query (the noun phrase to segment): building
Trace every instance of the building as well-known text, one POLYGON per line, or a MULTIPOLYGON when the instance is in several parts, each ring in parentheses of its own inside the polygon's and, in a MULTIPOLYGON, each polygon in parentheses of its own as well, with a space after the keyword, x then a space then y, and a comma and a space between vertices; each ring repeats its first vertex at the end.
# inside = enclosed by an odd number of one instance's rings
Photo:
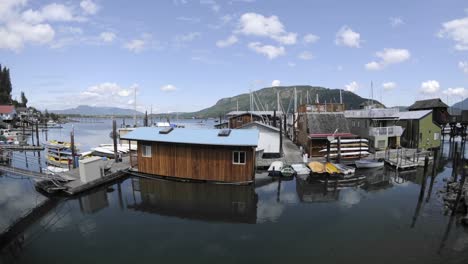
POLYGON ((300 105, 298 108, 298 112, 302 113, 309 112, 343 112, 345 109, 345 105, 342 103, 316 103, 314 104, 308 104, 300 105))
POLYGON ((433 114, 432 110, 422 110, 418 111, 398 112, 394 116, 398 118, 397 124, 405 129, 401 137, 401 144, 403 147, 410 148, 424 149, 425 150, 440 147, 441 143, 441 127, 434 121, 433 114))
POLYGON ((263 151, 263 158, 277 158, 281 156, 281 138, 280 129, 260 122, 254 122, 252 123, 248 123, 238 128, 241 129, 257 129, 259 132, 259 139, 257 149, 257 151, 263 151))
POLYGON ((242 129, 228 130, 206 129, 170 128, 165 129, 149 127, 139 127, 120 138, 125 140, 136 141, 138 145, 136 163, 131 159, 132 167, 136 167, 139 173, 160 176, 197 180, 236 183, 247 183, 254 181, 255 169, 255 149, 258 144, 259 132, 255 129, 242 129))
POLYGON ((371 108, 373 109, 349 110, 344 113, 350 128, 351 133, 363 138, 369 139, 369 147, 370 147, 376 150, 383 150, 389 148, 395 148, 400 146, 400 138, 403 132, 403 128, 395 124, 398 120, 398 116, 394 116, 400 111, 397 109, 379 109, 371 108))
POLYGON ((353 138, 356 136, 351 134, 348 124, 343 113, 342 112, 330 113, 309 112, 307 113, 299 113, 297 123, 296 138, 297 144, 301 145, 310 156, 324 156, 318 152, 326 147, 327 143, 327 137, 335 135, 344 138, 353 138))
POLYGON ((270 125, 274 125, 275 121, 279 125, 280 120, 282 115, 282 111, 232 111, 227 114, 229 126, 229 128, 237 128, 246 124, 253 122, 260 122, 265 123, 270 125))
POLYGON ((450 115, 448 112, 448 105, 447 105, 439 98, 434 98, 436 99, 421 100, 416 102, 408 108, 409 111, 430 110, 432 110, 432 115, 434 122, 440 126, 448 123, 450 119, 450 115))
POLYGON ((16 116, 16 111, 14 106, 12 105, 0 105, 0 117, 3 121, 4 122, 11 122, 16 116))

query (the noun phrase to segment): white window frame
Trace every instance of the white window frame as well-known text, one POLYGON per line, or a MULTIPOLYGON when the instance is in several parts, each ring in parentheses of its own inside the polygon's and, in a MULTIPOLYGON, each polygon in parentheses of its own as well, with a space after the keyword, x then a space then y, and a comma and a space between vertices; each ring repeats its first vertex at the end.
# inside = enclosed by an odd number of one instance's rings
POLYGON ((142 144, 142 157, 147 158, 151 158, 152 156, 152 145, 148 144, 142 144), (147 151, 148 153, 148 147, 149 149, 149 155, 148 155, 147 151))
POLYGON ((233 152, 232 159, 232 163, 235 165, 245 165, 246 163, 246 152, 244 151, 233 151, 232 154, 233 152), (241 153, 244 153, 244 161, 242 164, 241 159, 241 153), (235 161, 236 157, 237 157, 238 162, 235 161))

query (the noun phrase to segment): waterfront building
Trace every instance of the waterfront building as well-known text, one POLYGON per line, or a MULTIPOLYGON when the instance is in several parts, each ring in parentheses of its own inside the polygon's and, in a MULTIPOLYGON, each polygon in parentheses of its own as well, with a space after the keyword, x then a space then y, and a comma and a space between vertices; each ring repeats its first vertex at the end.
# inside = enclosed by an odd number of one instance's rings
POLYGON ((260 122, 265 123, 270 125, 274 125, 275 121, 278 126, 282 115, 282 111, 231 111, 226 115, 228 119, 229 127, 232 129, 237 128, 249 123, 254 122, 260 122))
POLYGON ((132 166, 140 173, 151 175, 197 180, 234 183, 248 183, 254 181, 255 171, 255 149, 258 145, 259 133, 257 129, 245 129, 223 130, 213 129, 165 128, 141 127, 121 137, 122 140, 137 141, 137 156, 131 158, 132 166))
POLYGON ((17 113, 15 107, 12 105, 0 105, 0 119, 4 122, 10 122, 16 117, 17 113))
POLYGON ((432 110, 421 110, 417 111, 399 112, 393 115, 398 119, 396 125, 403 127, 404 132, 401 136, 401 146, 408 148, 415 148, 424 150, 441 147, 441 127, 435 122, 432 110))
POLYGON ((269 125, 264 123, 256 122, 258 121, 246 124, 237 129, 255 129, 259 131, 259 139, 257 148, 257 152, 263 152, 263 158, 277 158, 281 156, 281 138, 280 129, 269 125))
POLYGON ((436 98, 434 99, 430 99, 417 101, 407 109, 410 111, 428 110, 432 110, 432 117, 434 122, 440 126, 447 124, 450 120, 450 115, 448 112, 448 105, 446 105, 440 98, 436 98))

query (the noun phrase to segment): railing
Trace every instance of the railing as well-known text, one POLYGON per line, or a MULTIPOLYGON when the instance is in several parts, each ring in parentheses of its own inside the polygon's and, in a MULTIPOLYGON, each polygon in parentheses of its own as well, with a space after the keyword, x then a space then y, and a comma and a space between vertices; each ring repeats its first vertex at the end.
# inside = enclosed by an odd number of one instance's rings
POLYGON ((348 118, 380 118, 391 117, 396 114, 399 113, 399 109, 395 108, 390 108, 388 109, 371 109, 353 110, 349 110, 344 112, 345 117, 348 118))
POLYGON ((389 137, 396 136, 401 136, 403 132, 403 128, 400 126, 392 126, 388 127, 375 127, 369 128, 369 135, 372 136, 391 136, 389 137))

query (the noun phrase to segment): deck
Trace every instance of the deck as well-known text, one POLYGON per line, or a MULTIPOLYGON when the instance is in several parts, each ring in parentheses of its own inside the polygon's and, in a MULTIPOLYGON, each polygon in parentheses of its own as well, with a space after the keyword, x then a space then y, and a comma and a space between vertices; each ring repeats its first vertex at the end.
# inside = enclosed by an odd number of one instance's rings
POLYGON ((269 167, 272 162, 277 161, 281 161, 285 163, 286 164, 303 163, 302 153, 300 149, 288 138, 284 136, 283 137, 283 154, 281 158, 274 158, 270 159, 258 158, 256 162, 257 164, 256 163, 257 168, 262 168, 269 167))

